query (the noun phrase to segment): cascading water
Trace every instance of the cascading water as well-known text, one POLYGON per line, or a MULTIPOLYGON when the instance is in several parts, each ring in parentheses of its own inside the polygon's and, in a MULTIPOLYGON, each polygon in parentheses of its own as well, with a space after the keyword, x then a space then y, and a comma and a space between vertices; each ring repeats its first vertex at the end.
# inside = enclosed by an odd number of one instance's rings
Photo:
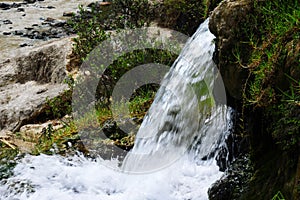
POLYGON ((226 101, 225 89, 221 82, 217 69, 212 59, 215 46, 213 43, 214 36, 208 29, 208 18, 189 40, 171 69, 164 79, 154 101, 137 134, 134 148, 127 156, 123 165, 123 170, 128 172, 143 173, 158 170, 167 166, 180 157, 188 150, 195 139, 200 137, 201 143, 198 157, 203 157, 214 151, 218 145, 223 131, 225 119, 215 119, 218 117, 225 117, 221 106, 217 106, 216 97, 223 103, 226 101), (213 125, 209 124, 210 119, 218 123, 213 125), (214 88, 218 88, 218 93, 214 92, 214 88), (207 129, 215 129, 213 131, 207 129))
POLYGON ((104 160, 100 158, 93 160, 81 156, 63 157, 58 155, 52 156, 41 155, 37 156, 26 155, 15 168, 13 176, 1 182, 0 187, 1 199, 13 199, 70 200, 79 199, 122 200, 126 199, 135 200, 179 200, 188 199, 197 200, 208 199, 207 190, 222 174, 218 169, 213 156, 224 141, 230 125, 230 112, 224 104, 224 95, 222 86, 212 59, 214 48, 213 40, 214 36, 208 31, 208 20, 206 20, 188 42, 177 60, 163 81, 154 101, 137 134, 134 148, 126 157, 122 166, 118 167, 118 160, 104 160), (119 167, 119 171, 112 169, 119 167))

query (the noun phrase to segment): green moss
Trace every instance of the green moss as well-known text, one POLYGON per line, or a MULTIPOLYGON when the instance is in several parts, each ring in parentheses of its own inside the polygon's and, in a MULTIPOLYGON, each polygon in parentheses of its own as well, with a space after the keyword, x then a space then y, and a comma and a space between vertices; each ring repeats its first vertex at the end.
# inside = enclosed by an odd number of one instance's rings
POLYGON ((253 31, 249 35, 248 44, 252 47, 251 55, 245 67, 249 70, 249 77, 246 83, 244 93, 244 106, 250 108, 255 108, 259 107, 263 109, 264 117, 269 121, 269 125, 265 129, 265 131, 272 134, 274 140, 285 150, 294 149, 299 146, 299 127, 300 119, 298 114, 294 114, 299 110, 300 90, 300 77, 296 70, 300 71, 300 66, 299 62, 300 57, 299 52, 300 32, 299 24, 300 14, 300 2, 291 0, 283 2, 278 0, 272 1, 257 1, 254 9, 257 14, 252 16, 253 21, 261 21, 260 25, 255 23, 255 28, 249 28, 253 31))
POLYGON ((236 35, 240 40, 232 49, 232 53, 229 57, 228 60, 240 68, 249 72, 245 82, 243 93, 243 102, 241 107, 243 128, 246 133, 251 136, 252 160, 255 165, 255 173, 250 182, 248 192, 242 195, 242 199, 271 199, 278 191, 282 192, 285 198, 292 199, 292 194, 294 189, 296 165, 297 165, 300 146, 300 103, 299 105, 300 97, 300 30, 300 2, 293 0, 281 1, 283 0, 274 0, 270 1, 253 1, 253 12, 248 17, 243 25, 237 29, 236 35))

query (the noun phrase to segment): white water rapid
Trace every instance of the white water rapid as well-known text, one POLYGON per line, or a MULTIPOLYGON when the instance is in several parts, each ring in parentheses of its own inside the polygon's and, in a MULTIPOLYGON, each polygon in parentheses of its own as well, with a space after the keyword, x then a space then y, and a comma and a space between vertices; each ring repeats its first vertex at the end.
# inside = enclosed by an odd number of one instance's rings
POLYGON ((214 158, 219 147, 223 144, 231 124, 230 111, 224 104, 224 89, 220 81, 215 65, 212 60, 212 56, 214 49, 213 36, 208 29, 208 20, 206 20, 187 43, 179 57, 164 80, 148 113, 136 137, 135 146, 125 159, 120 168, 117 160, 104 160, 100 158, 93 160, 80 156, 63 157, 58 155, 52 156, 43 155, 37 156, 26 155, 14 169, 14 176, 0 182, 0 200, 123 200, 208 200, 207 190, 223 174, 219 171, 214 158))

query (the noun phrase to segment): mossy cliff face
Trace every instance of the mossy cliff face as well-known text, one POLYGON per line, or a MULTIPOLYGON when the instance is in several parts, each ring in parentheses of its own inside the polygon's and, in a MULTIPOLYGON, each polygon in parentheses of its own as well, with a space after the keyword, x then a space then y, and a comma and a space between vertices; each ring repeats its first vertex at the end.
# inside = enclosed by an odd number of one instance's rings
MULTIPOLYGON (((215 9, 210 17, 210 25, 209 27, 212 33, 217 37, 216 42, 216 49, 214 58, 220 70, 227 90, 230 95, 231 96, 236 99, 241 99, 242 95, 242 87, 246 77, 247 77, 247 71, 237 65, 236 60, 234 53, 237 43, 242 40, 244 36, 242 33, 241 28, 243 24, 247 23, 247 19, 249 14, 253 8, 251 0, 235 1, 225 1, 221 2, 219 6, 215 9)), ((244 46, 244 50, 248 50, 244 46)), ((245 51, 247 55, 249 51, 245 51)), ((248 57, 245 54, 244 57, 248 57)))
MULTIPOLYGON (((237 134, 244 138, 249 138, 250 144, 250 156, 254 169, 254 173, 246 183, 244 192, 237 195, 236 187, 232 186, 226 195, 233 199, 271 199, 280 190, 286 199, 299 199, 300 188, 299 184, 300 170, 299 156, 300 142, 300 63, 300 25, 300 2, 292 0, 283 1, 279 0, 268 1, 260 0, 225 0, 214 10, 210 18, 210 29, 216 36, 216 50, 214 59, 218 66, 222 75, 227 92, 229 104, 237 110, 238 114, 237 134)), ((226 199, 215 195, 213 199, 226 199)), ((216 185, 220 191, 223 185, 216 185)))

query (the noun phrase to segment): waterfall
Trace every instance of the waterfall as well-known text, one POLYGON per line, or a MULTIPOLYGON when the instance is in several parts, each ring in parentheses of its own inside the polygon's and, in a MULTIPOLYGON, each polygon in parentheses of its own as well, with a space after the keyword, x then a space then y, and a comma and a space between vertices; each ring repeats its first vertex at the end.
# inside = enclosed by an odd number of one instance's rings
POLYGON ((207 190, 222 174, 218 169, 214 158, 218 150, 223 143, 230 127, 230 110, 225 105, 225 94, 221 79, 212 58, 214 49, 213 36, 208 29, 208 20, 206 20, 189 40, 180 55, 163 81, 154 101, 137 134, 134 148, 127 155, 120 168, 117 160, 104 160, 100 158, 92 160, 79 155, 66 158, 58 155, 50 156, 44 155, 36 156, 26 155, 14 169, 14 175, 0 183, 0 193, 1 199, 60 200, 88 199, 111 200, 181 200, 185 199, 196 200, 208 200, 207 190), (112 169, 119 167, 119 171, 112 169))
POLYGON ((171 164, 185 153, 189 149, 197 137, 202 142, 198 149, 199 157, 207 156, 211 152, 218 146, 224 131, 223 129, 226 124, 226 116, 222 106, 217 104, 226 102, 225 90, 220 79, 217 69, 212 59, 215 46, 213 42, 215 37, 210 32, 208 28, 208 18, 198 29, 195 34, 191 37, 161 84, 154 101, 137 134, 134 148, 127 156, 123 165, 124 172, 143 173, 158 170, 171 164), (218 92, 214 92, 214 88, 218 88, 218 92))

